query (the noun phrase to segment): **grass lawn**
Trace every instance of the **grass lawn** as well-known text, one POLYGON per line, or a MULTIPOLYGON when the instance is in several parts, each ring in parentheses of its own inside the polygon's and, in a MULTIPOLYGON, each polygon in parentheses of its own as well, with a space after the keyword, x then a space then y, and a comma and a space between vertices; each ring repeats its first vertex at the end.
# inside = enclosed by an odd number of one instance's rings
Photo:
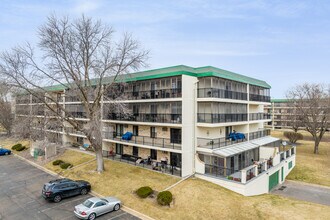
MULTIPOLYGON (((174 196, 174 204, 171 208, 159 206, 155 201, 149 198, 145 199, 138 198, 133 192, 138 188, 142 186, 151 186, 155 191, 160 191, 177 182, 178 178, 158 173, 123 163, 113 161, 105 160, 105 165, 106 171, 101 174, 95 172, 96 165, 95 161, 78 167, 72 170, 67 170, 62 173, 64 176, 75 179, 84 179, 91 182, 93 190, 105 196, 111 195, 119 197, 127 206, 156 219, 218 219, 222 218, 239 219, 271 219, 286 218, 289 216, 293 219, 327 219, 330 215, 330 207, 311 203, 284 198, 276 195, 267 195, 251 197, 245 197, 225 189, 219 186, 200 179, 189 179, 183 182, 171 189, 174 196)), ((56 159, 62 159, 75 165, 89 160, 94 157, 77 152, 67 150, 62 156, 56 159)), ((45 167, 54 171, 58 171, 58 168, 49 163, 45 167)))
POLYGON ((12 150, 11 147, 16 144, 20 143, 27 148, 27 149, 23 150, 25 151, 30 147, 30 141, 28 140, 18 140, 17 138, 17 140, 10 138, 5 137, 1 137, 0 139, 1 141, 0 145, 4 148, 8 149, 14 152, 15 153, 22 153, 15 150, 12 150))
MULTIPOLYGON (((301 181, 309 183, 317 184, 321 185, 330 186, 330 142, 328 141, 330 134, 326 134, 325 141, 321 142, 319 146, 319 154, 314 154, 313 151, 314 147, 314 143, 311 139, 310 133, 298 131, 303 133, 305 140, 299 140, 297 144, 296 166, 295 167, 288 176, 287 179, 301 181)), ((280 138, 285 139, 283 135, 283 131, 276 130, 271 133, 272 136, 280 138)))

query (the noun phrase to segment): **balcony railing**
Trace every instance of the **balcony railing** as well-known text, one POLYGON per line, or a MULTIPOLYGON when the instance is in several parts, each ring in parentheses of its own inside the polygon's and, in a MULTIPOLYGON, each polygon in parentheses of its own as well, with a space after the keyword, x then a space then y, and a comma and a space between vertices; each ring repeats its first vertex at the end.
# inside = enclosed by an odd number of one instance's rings
POLYGON ((84 112, 67 112, 69 113, 65 115, 69 117, 80 118, 87 118, 87 114, 84 112))
POLYGON ((252 101, 268 102, 270 102, 270 96, 266 96, 254 94, 250 94, 249 96, 249 100, 252 101))
POLYGON ((270 129, 266 129, 264 130, 258 131, 249 133, 249 140, 251 140, 267 136, 271 135, 270 134, 270 129))
POLYGON ((219 98, 230 99, 243 100, 247 100, 247 93, 233 91, 220 89, 212 88, 201 88, 199 89, 198 90, 198 98, 219 98))
POLYGON ((238 170, 235 171, 233 168, 231 169, 218 166, 215 165, 205 164, 205 174, 206 174, 218 177, 225 177, 230 175, 236 172, 238 172, 238 170))
POLYGON ((162 123, 166 123, 181 124, 182 120, 182 115, 180 114, 155 114, 151 113, 135 114, 125 114, 117 113, 119 114, 111 113, 113 114, 109 114, 103 119, 107 120, 111 120, 130 121, 149 122, 162 123))
POLYGON ((127 143, 131 143, 145 145, 157 147, 161 148, 165 148, 181 150, 181 139, 175 138, 155 138, 144 136, 132 136, 131 140, 123 140, 121 134, 114 132, 103 132, 104 138, 107 139, 119 141, 127 143))
POLYGON ((47 126, 46 130, 47 128, 47 130, 56 131, 62 132, 62 129, 64 129, 60 126, 47 126))
POLYGON ((271 115, 266 113, 250 113, 249 115, 249 119, 250 121, 255 120, 262 120, 271 119, 271 115))
POLYGON ((74 134, 78 135, 82 135, 85 136, 85 134, 83 132, 75 130, 73 127, 65 127, 64 129, 66 133, 74 134))
MULTIPOLYGON (((209 149, 215 149, 231 145, 233 144, 247 141, 247 138, 233 141, 229 138, 224 137, 220 138, 216 138, 212 139, 208 138, 197 138, 197 147, 209 149)), ((244 135, 247 137, 247 134, 244 135)))
POLYGON ((198 113, 198 122, 203 123, 225 123, 232 122, 247 121, 247 115, 246 113, 240 114, 233 113, 235 114, 220 114, 202 113, 198 113))
POLYGON ((176 88, 178 89, 162 89, 158 90, 138 91, 126 91, 119 95, 114 94, 110 93, 108 95, 109 98, 114 99, 118 98, 119 97, 123 99, 131 100, 146 99, 154 99, 173 98, 178 98, 182 97, 182 92, 181 88, 176 88))

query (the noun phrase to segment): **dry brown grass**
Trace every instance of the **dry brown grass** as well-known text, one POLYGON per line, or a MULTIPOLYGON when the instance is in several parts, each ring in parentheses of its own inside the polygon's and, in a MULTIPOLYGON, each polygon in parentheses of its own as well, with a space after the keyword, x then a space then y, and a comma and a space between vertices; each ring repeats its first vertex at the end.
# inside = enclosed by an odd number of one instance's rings
POLYGON ((12 150, 11 147, 16 144, 20 143, 27 148, 24 152, 27 151, 30 146, 30 142, 29 140, 25 140, 15 139, 6 137, 2 137, 0 138, 1 142, 1 146, 4 148, 9 149, 15 153, 21 153, 23 152, 19 152, 15 150, 12 150))
MULTIPOLYGON (((299 131, 299 132, 303 133, 305 140, 298 141, 297 145, 296 166, 292 171, 287 178, 288 179, 301 181, 309 183, 318 184, 328 186, 330 186, 330 143, 326 140, 329 138, 330 134, 326 134, 325 139, 326 141, 321 142, 319 146, 319 154, 314 154, 313 151, 314 147, 314 143, 311 139, 311 135, 307 132, 299 131)), ((284 139, 286 138, 283 135, 283 131, 276 130, 271 133, 272 136, 284 139)))
MULTIPOLYGON (((162 190, 178 181, 178 178, 158 173, 119 162, 106 160, 105 165, 106 171, 100 175, 95 172, 96 165, 94 161, 71 170, 66 170, 63 174, 64 176, 75 179, 84 179, 91 182, 93 190, 105 196, 110 195, 119 197, 127 206, 156 219, 218 219, 222 218, 227 219, 273 219, 286 218, 289 216, 293 219, 327 219, 330 215, 330 207, 311 203, 284 198, 276 195, 267 195, 251 197, 245 197, 225 189, 219 186, 200 179, 190 179, 183 182, 170 190, 174 196, 174 204, 171 208, 159 206, 153 199, 140 199, 133 193, 136 189, 142 186, 149 186, 158 191, 162 190)), ((76 165, 92 159, 92 156, 73 151, 67 151, 59 158, 76 165)), ((52 170, 57 171, 56 167, 50 163, 45 166, 52 170)))

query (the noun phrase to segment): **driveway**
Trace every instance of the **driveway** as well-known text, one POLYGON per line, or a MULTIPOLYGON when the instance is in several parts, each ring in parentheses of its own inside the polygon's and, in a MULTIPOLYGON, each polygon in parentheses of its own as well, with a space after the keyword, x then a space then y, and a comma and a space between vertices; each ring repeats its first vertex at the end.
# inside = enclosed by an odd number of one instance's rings
POLYGON ((277 186, 271 193, 300 200, 326 205, 330 206, 330 187, 323 186, 319 186, 312 184, 302 183, 295 181, 284 181, 286 182, 281 185, 277 186))
MULTIPOLYGON (((45 182, 46 182, 55 178, 47 173, 38 169, 31 165, 11 155, 9 156, 0 156, 0 219, 20 220, 23 219, 31 220, 42 219, 60 219, 62 220, 77 219, 73 213, 74 206, 82 202, 88 198, 92 197, 91 195, 79 196, 65 199, 59 203, 47 202, 41 195, 41 190, 45 182)), ((119 211, 106 214, 97 218, 98 219, 119 219, 136 220, 138 218, 127 213, 120 209, 119 211)))

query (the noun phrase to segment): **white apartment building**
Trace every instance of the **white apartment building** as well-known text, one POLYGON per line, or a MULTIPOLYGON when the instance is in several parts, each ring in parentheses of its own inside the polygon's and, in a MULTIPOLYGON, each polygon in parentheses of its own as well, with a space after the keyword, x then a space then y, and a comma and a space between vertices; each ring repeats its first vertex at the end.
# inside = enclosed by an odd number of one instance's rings
MULTIPOLYGON (((104 98, 102 102, 103 109, 107 109, 113 101, 125 103, 130 114, 113 111, 104 111, 102 116, 103 128, 103 146, 104 156, 125 162, 131 162, 135 165, 182 177, 186 177, 192 175, 215 183, 246 196, 255 195, 266 193, 277 185, 283 182, 288 174, 295 165, 295 147, 282 149, 280 140, 270 136, 270 130, 264 129, 264 124, 271 121, 270 116, 264 112, 264 107, 270 104, 270 87, 266 82, 210 66, 195 68, 181 65, 130 74, 123 78, 126 83, 119 83, 116 88, 120 95, 120 99, 112 93, 107 94, 111 99, 104 98), (132 134, 132 138, 124 138, 128 131, 132 134)), ((75 131, 67 123, 47 127, 49 134, 48 139, 65 145, 77 143, 81 145, 89 143, 81 132, 75 131)), ((57 96, 68 111, 82 122, 82 126, 88 126, 88 119, 85 115, 82 105, 76 97, 70 95, 70 91, 60 86, 49 87, 49 93, 57 96)), ((29 114, 38 119, 47 117, 46 110, 32 110, 38 105, 32 97, 22 96, 16 98, 16 117, 24 117, 29 114)))

